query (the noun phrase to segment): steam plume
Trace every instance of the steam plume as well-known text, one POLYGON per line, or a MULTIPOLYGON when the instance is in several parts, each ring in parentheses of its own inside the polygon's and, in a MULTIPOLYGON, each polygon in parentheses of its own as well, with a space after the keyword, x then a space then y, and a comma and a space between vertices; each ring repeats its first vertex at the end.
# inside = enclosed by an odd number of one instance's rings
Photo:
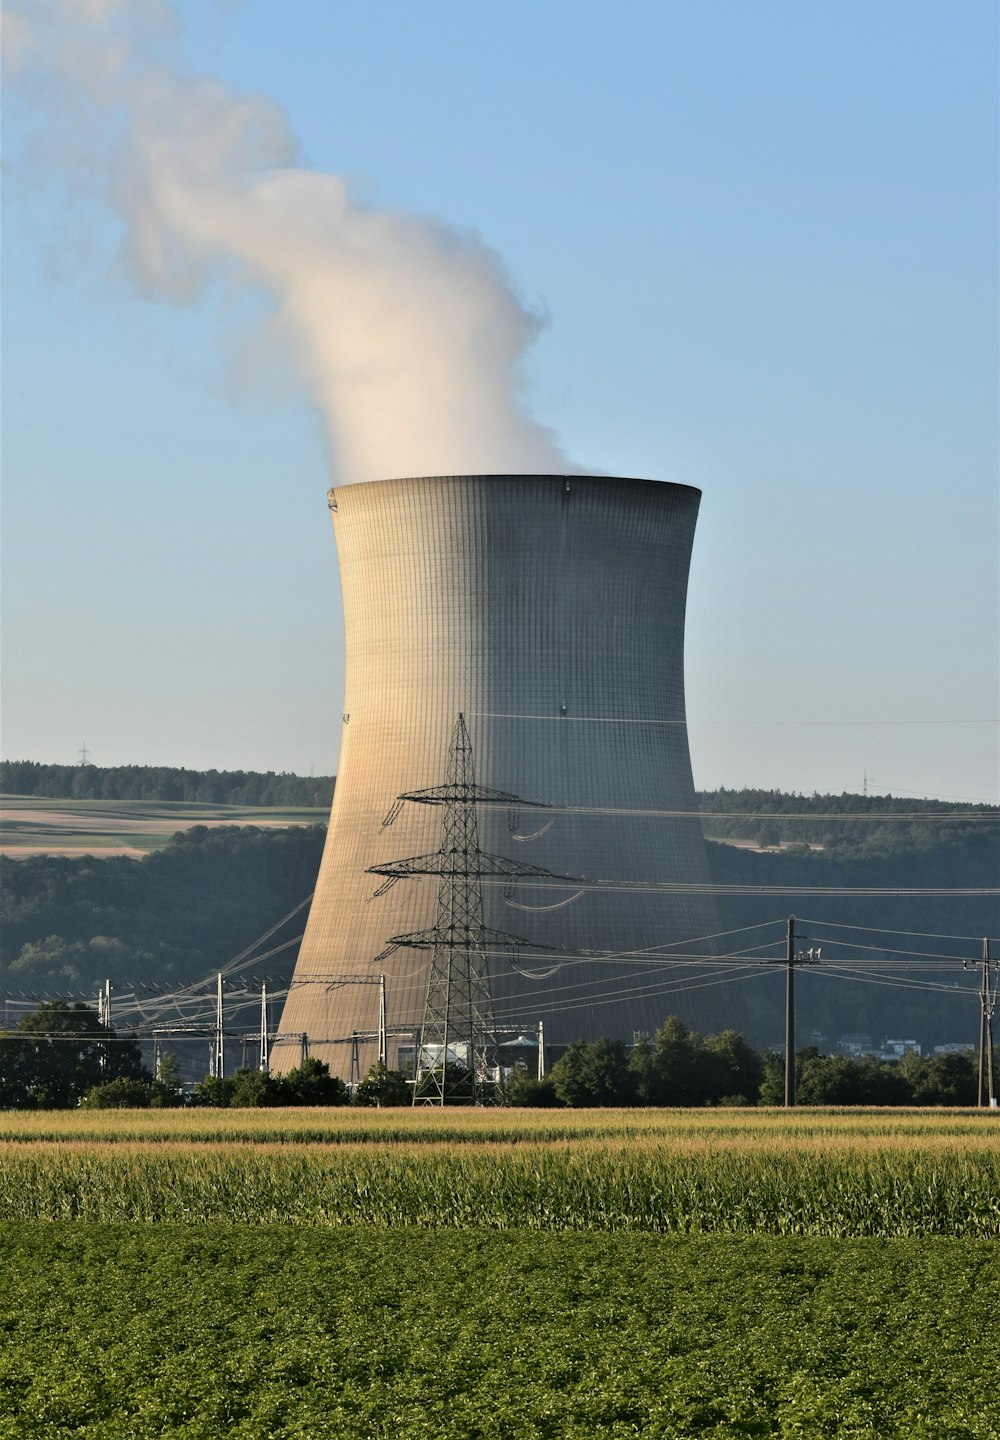
POLYGON ((270 297, 270 334, 283 342, 323 420, 337 477, 345 482, 408 474, 574 471, 549 432, 531 418, 520 397, 519 366, 538 329, 538 319, 517 299, 500 259, 482 242, 439 221, 357 205, 342 177, 297 167, 298 146, 283 110, 265 97, 235 94, 213 79, 188 76, 164 58, 172 47, 174 16, 162 0, 22 0, 4 10, 6 57, 46 131, 48 159, 86 173, 123 220, 125 253, 139 286, 151 297, 192 304, 220 276, 270 297))

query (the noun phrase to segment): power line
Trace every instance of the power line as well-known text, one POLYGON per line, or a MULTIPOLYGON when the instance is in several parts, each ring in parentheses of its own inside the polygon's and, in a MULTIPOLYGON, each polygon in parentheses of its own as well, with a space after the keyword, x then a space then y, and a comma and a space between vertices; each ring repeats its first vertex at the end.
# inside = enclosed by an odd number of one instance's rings
MULTIPOLYGON (((755 967, 744 974, 730 972, 722 976, 716 976, 709 979, 679 979, 672 981, 649 983, 628 988, 616 987, 613 992, 576 1000, 554 1001, 546 1005, 546 1013, 566 1013, 570 1011, 592 1007, 597 1001, 604 1007, 620 1003, 635 998, 653 998, 657 996, 684 991, 707 988, 753 978, 766 972, 755 967)), ((504 1019, 509 1014, 519 1013, 513 1005, 509 1010, 498 1008, 498 1016, 502 1011, 504 1019)), ((604 980, 603 984, 613 984, 613 980, 604 980)), ((523 998, 516 1002, 523 1008, 523 998)))
POLYGON ((827 978, 851 979, 854 983, 879 985, 889 987, 916 989, 938 993, 954 995, 975 993, 971 987, 958 984, 950 985, 922 980, 909 980, 901 978, 890 978, 878 975, 864 975, 832 964, 817 972, 827 978))
POLYGON ((566 813, 586 813, 697 818, 703 821, 722 819, 749 821, 781 821, 788 820, 836 823, 871 823, 876 824, 899 823, 915 824, 936 823, 989 823, 1000 825, 1000 816, 995 807, 993 813, 983 813, 979 810, 966 812, 944 811, 821 812, 799 811, 723 811, 707 809, 692 812, 672 811, 594 809, 588 810, 583 807, 566 807, 566 813))
POLYGON ((854 925, 846 923, 812 919, 813 920, 803 920, 803 924, 818 925, 825 925, 829 928, 853 930, 869 933, 876 933, 902 935, 912 938, 922 938, 967 941, 978 944, 982 936, 945 934, 937 932, 915 932, 907 930, 891 929, 884 927, 854 925))
MULTIPOLYGON (((929 886, 917 887, 807 886, 722 883, 619 881, 592 880, 572 881, 525 879, 521 883, 533 889, 564 889, 570 887, 591 892, 629 892, 643 894, 688 895, 819 896, 888 898, 909 897, 1000 897, 1000 886, 940 887, 929 886)), ((509 883, 498 877, 483 876, 482 885, 492 887, 509 883)))
POLYGON ((904 950, 892 947, 882 947, 817 935, 814 938, 821 943, 838 945, 836 946, 856 950, 869 951, 885 955, 913 956, 931 963, 937 961, 966 962, 971 957, 935 952, 904 950))
POLYGON ((1000 722, 997 718, 927 719, 823 719, 817 720, 795 719, 725 719, 675 720, 644 718, 587 716, 560 714, 526 714, 511 712, 479 712, 469 711, 469 715, 479 718, 541 721, 563 724, 571 723, 629 725, 642 725, 660 727, 715 725, 836 727, 849 726, 907 726, 996 725, 1000 722))

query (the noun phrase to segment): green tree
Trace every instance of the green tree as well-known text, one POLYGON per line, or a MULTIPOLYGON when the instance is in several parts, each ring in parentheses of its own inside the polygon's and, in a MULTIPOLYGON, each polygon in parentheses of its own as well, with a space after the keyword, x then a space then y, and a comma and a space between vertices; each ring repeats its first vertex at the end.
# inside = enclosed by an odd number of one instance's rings
POLYGON ((45 1001, 0 1042, 0 1103, 6 1108, 64 1108, 77 1103, 95 1086, 120 1078, 151 1079, 142 1064, 138 1042, 120 1036, 99 1022, 96 1011, 81 1002, 45 1001))
POLYGON ((207 1076, 194 1086, 191 1102, 194 1106, 212 1108, 227 1108, 232 1104, 233 1082, 231 1077, 207 1076))
POLYGON ((507 1082, 505 1092, 505 1104, 509 1106, 529 1108, 559 1108, 562 1102, 557 1094, 551 1075, 540 1079, 519 1071, 507 1082))
POLYGON ((765 1106, 783 1106, 785 1085, 784 1058, 780 1053, 766 1049, 761 1055, 762 1069, 762 1077, 758 1092, 758 1103, 765 1106))
POLYGON ((716 1103, 736 1097, 755 1104, 764 1076, 764 1064, 761 1055, 750 1046, 742 1034, 733 1030, 726 1030, 718 1034, 706 1037, 705 1044, 711 1088, 710 1099, 716 1103))
POLYGON ((720 1066, 714 1065, 701 1037, 676 1016, 669 1016, 656 1032, 652 1054, 649 1060, 646 1084, 649 1103, 667 1106, 686 1106, 704 1104, 713 1097, 713 1079, 720 1066))
POLYGON ((978 1102, 978 1057, 970 1050, 961 1052, 936 1055, 922 1058, 914 1055, 905 1057, 899 1064, 910 1084, 913 1104, 932 1106, 971 1106, 978 1102))
POLYGON ((148 1080, 121 1077, 91 1088, 80 1102, 81 1108, 92 1109, 123 1109, 150 1108, 155 1082, 148 1080))
POLYGON ((412 1098, 411 1088, 402 1072, 389 1069, 381 1062, 377 1062, 369 1070, 365 1077, 358 1085, 353 1098, 356 1105, 364 1107, 397 1107, 411 1104, 412 1098))
POLYGON ((349 1098, 347 1088, 343 1080, 330 1074, 329 1066, 315 1057, 309 1057, 298 1067, 291 1070, 274 1082, 277 1092, 277 1104, 292 1106, 336 1106, 346 1104, 349 1098))
POLYGON ((235 1071, 229 1080, 230 1092, 229 1105, 234 1108, 258 1108, 272 1106, 283 1103, 280 1097, 280 1086, 262 1071, 246 1068, 242 1068, 235 1071))
POLYGON ((591 1044, 581 1041, 573 1042, 552 1068, 551 1079, 555 1094, 562 1103, 573 1108, 633 1105, 636 1100, 636 1085, 634 1072, 630 1068, 628 1051, 623 1041, 602 1037, 591 1044))
POLYGON ((797 1103, 804 1105, 895 1105, 909 1103, 912 1095, 911 1087, 897 1065, 879 1061, 874 1055, 855 1058, 841 1055, 821 1056, 813 1047, 797 1055, 797 1103))
POLYGON ((36 1081, 35 1047, 13 1031, 0 1032, 0 1110, 17 1109, 36 1109, 40 1105, 36 1081))
POLYGON ((154 1108, 176 1108, 184 1106, 184 1095, 181 1069, 176 1056, 169 1052, 161 1055, 158 1061, 153 1086, 153 1092, 150 1104, 154 1108))
MULTIPOLYGON (((967 1086, 973 1071, 966 1061, 953 1068, 957 1087, 951 1089, 940 1069, 932 1081, 929 1062, 914 1054, 905 1056, 900 1062, 884 1062, 873 1056, 851 1057, 840 1055, 824 1056, 814 1047, 807 1047, 796 1054, 796 1104, 830 1106, 855 1105, 883 1106, 974 1103, 952 1097, 969 1093, 967 1086), (939 1091, 938 1076, 944 1081, 939 1091)), ((784 1097, 784 1058, 772 1052, 763 1055, 764 1074, 759 1095, 760 1104, 782 1105, 784 1097)))

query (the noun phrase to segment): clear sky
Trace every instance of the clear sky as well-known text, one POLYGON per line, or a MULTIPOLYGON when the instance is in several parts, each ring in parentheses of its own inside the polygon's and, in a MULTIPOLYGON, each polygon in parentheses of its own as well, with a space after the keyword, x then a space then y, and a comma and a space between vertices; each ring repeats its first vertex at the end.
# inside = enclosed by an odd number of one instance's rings
MULTIPOLYGON (((347 177, 357 210, 438 218, 496 251, 519 298, 545 321, 522 366, 529 408, 577 466, 688 483, 704 491, 687 612, 688 718, 696 783, 812 791, 870 791, 998 801, 998 18, 993 0, 817 0, 492 3, 194 2, 182 4, 166 64, 181 76, 214 76, 227 91, 271 97, 300 143, 298 167, 347 177)), ((124 226, 101 195, 114 152, 76 143, 75 113, 56 138, 36 123, 51 100, 29 55, 8 93, 3 245, 4 756, 73 763, 85 741, 94 761, 330 772, 336 770, 343 664, 338 578, 324 492, 339 476, 325 424, 284 353, 252 328, 268 306, 249 289, 211 279, 183 304, 143 287, 122 257, 124 226)), ((76 12, 120 9, 115 0, 76 0, 76 12)), ((184 124, 176 105, 162 109, 164 133, 184 124)))

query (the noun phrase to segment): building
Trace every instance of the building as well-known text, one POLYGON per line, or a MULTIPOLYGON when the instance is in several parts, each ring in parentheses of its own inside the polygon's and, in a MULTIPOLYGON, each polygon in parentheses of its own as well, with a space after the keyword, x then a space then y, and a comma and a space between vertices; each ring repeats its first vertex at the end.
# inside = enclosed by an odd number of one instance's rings
POLYGON ((654 1030, 670 1012, 705 1030, 746 1024, 739 993, 698 957, 715 955, 717 922, 693 790, 685 720, 683 648, 687 579, 700 493, 683 485, 604 477, 501 475, 396 479, 339 487, 329 495, 343 583, 347 668, 339 766, 325 855, 272 1060, 278 1071, 299 1062, 303 1034, 311 1051, 344 1076, 365 1072, 376 1056, 382 986, 388 1062, 411 1053, 424 1012, 429 951, 388 942, 435 926, 440 878, 432 873, 372 874, 370 868, 433 855, 442 845, 442 806, 398 797, 443 786, 459 715, 467 729, 477 785, 513 798, 475 805, 479 849, 530 875, 486 876, 482 889, 485 924, 524 943, 489 945, 496 1024, 512 1037, 544 1023, 546 1043, 654 1030))

